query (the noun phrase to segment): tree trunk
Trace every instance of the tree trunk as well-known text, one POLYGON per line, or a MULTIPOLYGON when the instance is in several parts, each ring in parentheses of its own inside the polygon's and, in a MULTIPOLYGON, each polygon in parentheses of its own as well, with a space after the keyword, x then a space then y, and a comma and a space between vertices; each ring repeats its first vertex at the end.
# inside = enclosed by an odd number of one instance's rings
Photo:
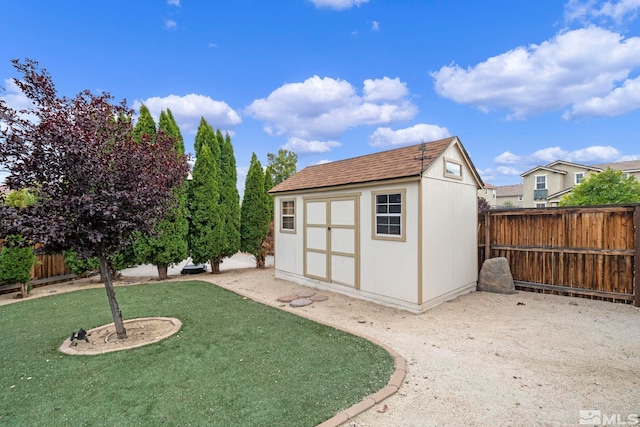
POLYGON ((255 255, 256 261, 256 268, 264 268, 265 266, 265 255, 262 253, 255 255))
POLYGON ((23 282, 21 285, 22 298, 27 298, 28 296, 28 289, 29 285, 27 282, 23 282))
POLYGON ((215 274, 220 274, 220 267, 221 259, 219 258, 215 258, 217 259, 211 260, 212 273, 215 274))
POLYGON ((164 280, 168 279, 168 266, 166 265, 157 265, 158 275, 160 280, 164 280))
POLYGON ((122 318, 122 314, 119 309, 115 294, 115 290, 112 282, 110 276, 107 264, 106 256, 102 255, 99 258, 101 276, 103 279, 105 286, 109 303, 111 310, 118 339, 123 339, 127 337, 122 318))

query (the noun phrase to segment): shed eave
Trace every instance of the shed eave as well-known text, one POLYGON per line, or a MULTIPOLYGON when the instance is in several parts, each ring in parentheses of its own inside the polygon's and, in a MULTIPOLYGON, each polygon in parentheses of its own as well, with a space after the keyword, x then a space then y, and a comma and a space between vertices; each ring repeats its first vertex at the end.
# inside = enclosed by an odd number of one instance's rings
POLYGON ((349 183, 329 186, 298 188, 289 190, 279 191, 269 191, 268 193, 275 196, 303 193, 311 193, 331 191, 345 190, 354 188, 371 187, 382 185, 393 184, 401 182, 405 182, 420 181, 420 175, 411 175, 409 176, 401 177, 370 181, 365 181, 354 183, 349 183))

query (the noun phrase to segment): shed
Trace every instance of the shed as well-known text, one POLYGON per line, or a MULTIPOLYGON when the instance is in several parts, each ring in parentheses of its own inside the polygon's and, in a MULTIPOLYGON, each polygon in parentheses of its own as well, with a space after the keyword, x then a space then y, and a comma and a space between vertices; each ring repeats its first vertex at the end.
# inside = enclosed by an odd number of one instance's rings
POLYGON ((445 139, 391 150, 305 168, 270 190, 275 200, 275 274, 278 278, 319 289, 334 291, 416 313, 476 289, 478 274, 477 247, 477 190, 484 185, 469 156, 456 136, 445 139))

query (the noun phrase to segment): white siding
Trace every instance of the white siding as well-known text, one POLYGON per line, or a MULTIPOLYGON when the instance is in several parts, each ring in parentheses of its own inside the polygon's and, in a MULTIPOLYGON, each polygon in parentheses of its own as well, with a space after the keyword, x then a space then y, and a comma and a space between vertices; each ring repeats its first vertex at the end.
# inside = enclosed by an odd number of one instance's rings
MULTIPOLYGON (((423 192, 422 265, 422 307, 427 308, 458 295, 475 289, 478 275, 477 258, 477 189, 475 181, 468 168, 464 165, 462 181, 444 177, 443 161, 437 161, 423 178, 423 192)), ((446 151, 443 156, 464 162, 460 153, 455 146, 446 151)))
POLYGON ((275 197, 274 219, 275 223, 274 231, 275 251, 275 263, 279 269, 301 275, 303 274, 303 259, 301 251, 303 244, 303 238, 302 231, 303 227, 302 206, 302 197, 296 197, 288 196, 286 197, 275 197), (295 200, 295 233, 287 232, 281 232, 281 200, 295 200))
POLYGON ((393 298, 413 304, 418 304, 418 293, 417 289, 418 275, 418 183, 414 182, 400 185, 394 184, 377 187, 363 193, 361 208, 362 212, 361 235, 361 289, 364 291, 393 298), (374 215, 372 211, 372 192, 393 192, 404 189, 407 193, 402 207, 405 211, 405 241, 393 241, 376 239, 372 238, 374 215))

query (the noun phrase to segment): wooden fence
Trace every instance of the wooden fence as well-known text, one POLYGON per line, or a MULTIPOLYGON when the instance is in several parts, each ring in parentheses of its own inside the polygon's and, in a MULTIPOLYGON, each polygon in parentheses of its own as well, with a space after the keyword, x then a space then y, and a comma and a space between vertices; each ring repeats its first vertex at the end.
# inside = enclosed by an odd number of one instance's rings
POLYGON ((539 209, 505 209, 479 212, 478 243, 479 268, 485 259, 496 257, 504 257, 508 260, 517 289, 581 296, 640 305, 639 279, 640 263, 639 249, 640 239, 640 204, 594 207, 566 207, 539 209))
MULTIPOLYGON (((32 286, 36 287, 45 284, 69 279, 75 276, 66 265, 62 254, 57 254, 37 253, 34 265, 31 272, 32 280, 32 286)), ((16 287, 4 286, 5 290, 12 290, 16 287)), ((2 248, 2 241, 0 238, 0 248, 2 248)), ((0 293, 2 293, 3 289, 0 289, 0 293)))

